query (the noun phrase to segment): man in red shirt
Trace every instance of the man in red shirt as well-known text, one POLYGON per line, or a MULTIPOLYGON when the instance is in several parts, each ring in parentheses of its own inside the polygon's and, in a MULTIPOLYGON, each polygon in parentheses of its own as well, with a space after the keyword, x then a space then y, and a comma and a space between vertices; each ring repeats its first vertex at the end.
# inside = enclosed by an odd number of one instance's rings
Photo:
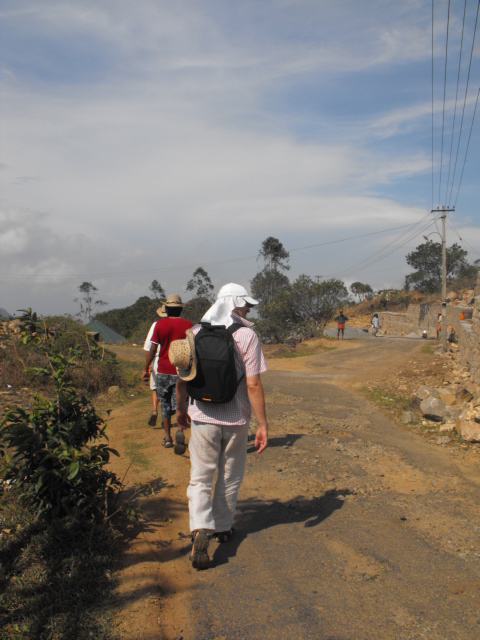
POLYGON ((191 321, 180 317, 184 306, 179 294, 171 294, 166 298, 165 307, 167 317, 157 321, 150 339, 151 347, 145 354, 145 367, 142 374, 142 379, 147 382, 149 378, 149 368, 155 356, 155 352, 160 344, 160 352, 157 366, 156 385, 156 391, 160 402, 162 419, 165 435, 162 445, 167 448, 173 448, 173 442, 170 434, 171 426, 171 416, 176 413, 176 398, 175 389, 177 377, 177 370, 170 362, 168 355, 170 344, 173 340, 186 338, 186 330, 193 326, 191 321))

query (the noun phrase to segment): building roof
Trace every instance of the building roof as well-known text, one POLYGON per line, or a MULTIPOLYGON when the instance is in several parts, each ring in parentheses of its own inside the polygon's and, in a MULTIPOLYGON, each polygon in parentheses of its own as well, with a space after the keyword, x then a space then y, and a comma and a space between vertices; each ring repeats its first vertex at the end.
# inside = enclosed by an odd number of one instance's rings
POLYGON ((126 341, 126 338, 122 336, 98 320, 94 320, 86 325, 88 330, 95 332, 100 334, 101 340, 106 343, 115 344, 126 341))

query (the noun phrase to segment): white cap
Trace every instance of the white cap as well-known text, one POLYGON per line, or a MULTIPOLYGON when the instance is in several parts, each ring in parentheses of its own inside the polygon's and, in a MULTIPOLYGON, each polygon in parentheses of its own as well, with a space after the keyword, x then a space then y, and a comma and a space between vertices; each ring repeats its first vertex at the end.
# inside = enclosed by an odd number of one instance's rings
POLYGON ((258 301, 257 301, 250 297, 246 289, 240 285, 234 283, 230 283, 221 287, 219 291, 217 296, 217 300, 222 298, 229 297, 241 298, 247 303, 254 306, 258 305, 258 301))

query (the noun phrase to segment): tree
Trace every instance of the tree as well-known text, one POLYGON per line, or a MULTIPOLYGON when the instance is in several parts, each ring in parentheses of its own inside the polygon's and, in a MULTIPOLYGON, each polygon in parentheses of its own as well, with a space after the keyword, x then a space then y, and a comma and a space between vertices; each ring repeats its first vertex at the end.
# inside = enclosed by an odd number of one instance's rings
MULTIPOLYGON (((289 286, 289 280, 286 275, 282 274, 280 270, 289 270, 290 267, 288 263, 289 253, 278 239, 270 236, 262 242, 262 245, 257 258, 263 257, 264 263, 264 267, 251 281, 251 286, 252 296, 257 299, 263 305, 271 303, 280 290, 289 286)), ((261 314, 261 306, 258 313, 261 314)))
POLYGON ((274 270, 277 271, 280 269, 285 270, 291 269, 288 263, 289 253, 278 239, 271 236, 262 242, 262 246, 257 257, 262 257, 264 260, 265 266, 264 268, 270 271, 274 270))
MULTIPOLYGON (((406 276, 405 281, 405 287, 408 291, 411 288, 427 293, 434 293, 440 289, 442 281, 442 244, 428 240, 406 256, 407 263, 417 271, 406 276)), ((446 271, 447 279, 455 278, 463 272, 468 271, 469 266, 466 260, 467 252, 455 243, 450 247, 446 249, 446 271)))
POLYGON ((155 279, 154 279, 151 284, 149 288, 152 293, 154 298, 156 299, 161 298, 165 298, 166 296, 165 291, 160 283, 155 279))
POLYGON ((252 297, 257 300, 262 304, 267 304, 272 301, 277 294, 283 289, 288 287, 290 282, 287 276, 275 270, 263 270, 255 275, 251 282, 250 281, 252 297))
POLYGON ((205 298, 211 302, 215 299, 213 295, 214 287, 208 274, 202 267, 198 267, 194 272, 192 278, 188 282, 186 286, 187 291, 196 291, 196 297, 205 298))
POLYGON ((369 297, 373 294, 373 290, 371 286, 367 284, 364 284, 360 282, 353 282, 350 287, 351 292, 358 297, 360 303, 365 297, 369 297))
POLYGON ((82 298, 75 298, 74 301, 80 303, 80 311, 76 314, 85 324, 91 320, 94 307, 106 306, 108 303, 101 300, 94 300, 95 296, 98 289, 91 282, 83 282, 77 289, 83 294, 82 298))
POLYGON ((336 279, 331 279, 320 282, 314 282, 309 276, 302 274, 298 279, 291 284, 292 295, 291 302, 293 308, 299 322, 309 324, 313 323, 316 330, 319 326, 324 327, 328 321, 332 319, 337 311, 347 301, 348 295, 348 291, 343 282, 336 279))

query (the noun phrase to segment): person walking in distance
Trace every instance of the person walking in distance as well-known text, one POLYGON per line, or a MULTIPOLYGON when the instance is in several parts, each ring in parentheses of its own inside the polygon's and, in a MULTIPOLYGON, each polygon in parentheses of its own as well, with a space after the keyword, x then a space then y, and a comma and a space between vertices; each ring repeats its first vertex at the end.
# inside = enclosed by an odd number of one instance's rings
POLYGON ((378 313, 374 313, 371 320, 372 333, 375 338, 376 338, 379 327, 379 320, 378 313))
MULTIPOLYGON (((151 364, 149 381, 152 394, 152 403, 153 407, 147 423, 151 426, 155 426, 157 421, 158 411, 158 396, 156 390, 156 378, 158 361, 160 350, 158 344, 157 346, 155 356, 151 364)), ((148 352, 152 346, 151 339, 152 334, 157 321, 156 321, 151 325, 144 344, 144 350, 148 352)), ((161 318, 167 317, 164 304, 161 307, 157 308, 156 313, 161 318)))
POLYGON ((186 337, 186 330, 193 326, 191 321, 180 317, 184 306, 179 294, 172 294, 167 297, 165 304, 165 311, 168 317, 157 320, 150 339, 151 345, 150 350, 145 353, 145 365, 142 375, 142 380, 147 381, 150 375, 149 368, 154 358, 158 346, 160 350, 157 368, 156 381, 156 390, 160 403, 163 427, 165 431, 165 436, 162 443, 165 448, 173 448, 173 441, 170 433, 171 427, 171 417, 176 411, 176 399, 175 388, 177 377, 176 369, 170 362, 168 355, 170 344, 173 340, 182 339, 186 337))
POLYGON ((339 315, 334 319, 337 323, 337 339, 339 339, 341 334, 341 336, 343 340, 344 336, 345 325, 348 320, 348 316, 344 315, 343 310, 339 310, 339 315))
MULTIPOLYGON (((186 405, 187 384, 183 378, 191 379, 189 372, 178 368, 177 393, 177 423, 182 430, 187 427, 187 406, 191 421, 191 433, 189 443, 191 466, 190 481, 187 492, 189 504, 190 527, 193 544, 190 560, 195 569, 208 569, 210 562, 208 547, 211 537, 216 536, 219 542, 227 542, 235 532, 232 527, 239 489, 245 470, 249 424, 252 409, 258 421, 255 442, 257 453, 263 452, 268 443, 268 428, 263 387, 260 376, 267 369, 260 342, 246 316, 257 303, 240 284, 230 283, 220 289, 216 301, 203 317, 201 322, 222 325, 232 330, 238 386, 231 401, 217 404, 196 399, 194 404, 186 405), (215 471, 217 475, 213 496, 211 495, 215 471)), ((196 325, 191 332, 196 336, 202 330, 202 325, 196 325)), ((191 366, 195 366, 195 354, 191 354, 191 366)))

